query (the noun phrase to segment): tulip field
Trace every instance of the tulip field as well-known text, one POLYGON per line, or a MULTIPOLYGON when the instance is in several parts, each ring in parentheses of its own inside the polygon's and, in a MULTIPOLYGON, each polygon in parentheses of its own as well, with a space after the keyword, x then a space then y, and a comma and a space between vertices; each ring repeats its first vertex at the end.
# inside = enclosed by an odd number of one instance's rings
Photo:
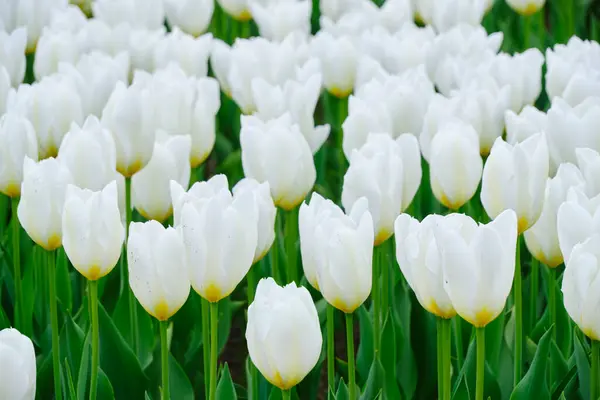
POLYGON ((0 400, 189 400, 431 400, 600 400, 600 0, 70 0, 0 0, 0 400))

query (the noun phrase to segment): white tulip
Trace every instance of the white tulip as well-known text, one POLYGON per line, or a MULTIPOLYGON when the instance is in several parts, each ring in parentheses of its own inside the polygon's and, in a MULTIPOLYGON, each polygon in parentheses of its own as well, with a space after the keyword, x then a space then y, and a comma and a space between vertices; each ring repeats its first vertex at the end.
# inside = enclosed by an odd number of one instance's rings
POLYGON ((164 5, 167 19, 172 27, 176 26, 184 32, 196 37, 204 33, 208 28, 212 18, 214 9, 214 1, 210 0, 203 0, 199 1, 193 0, 164 0, 164 5))
POLYGON ((507 4, 515 11, 521 15, 527 17, 532 15, 536 13, 544 7, 546 0, 507 0, 507 4))
POLYGON ((212 49, 210 57, 210 65, 213 72, 219 83, 221 89, 228 97, 232 97, 232 93, 228 78, 231 61, 231 54, 232 48, 220 39, 216 38, 213 41, 212 49))
POLYGON ((347 159, 349 159, 353 151, 359 149, 365 144, 370 133, 375 132, 392 132, 393 126, 393 121, 388 108, 381 98, 377 99, 373 98, 368 101, 354 95, 350 95, 348 102, 348 116, 342 124, 343 136, 342 148, 347 159))
POLYGON ((579 148, 575 150, 577 161, 577 165, 582 174, 585 181, 585 191, 588 196, 594 197, 600 194, 600 154, 595 150, 588 148, 579 148))
POLYGON ((481 194, 481 199, 484 209, 491 218, 495 218, 506 209, 512 209, 518 216, 518 230, 521 234, 535 224, 541 214, 544 201, 544 195, 549 168, 548 147, 543 133, 539 133, 514 146, 504 142, 502 138, 497 139, 485 164, 483 172, 481 194))
POLYGON ((155 137, 155 106, 150 91, 140 85, 125 86, 122 82, 118 82, 103 111, 101 121, 103 126, 109 130, 113 136, 116 145, 117 157, 117 170, 126 177, 130 177, 147 165, 152 155, 155 137))
POLYGON ((321 0, 319 6, 321 15, 326 17, 336 22, 341 17, 346 14, 352 12, 356 10, 360 10, 364 2, 361 0, 321 0))
POLYGON ((444 276, 444 288, 449 297, 456 312, 464 319, 477 328, 484 327, 495 319, 504 309, 506 300, 510 293, 515 271, 515 260, 517 233, 517 217, 513 210, 505 210, 493 221, 486 225, 480 225, 468 216, 456 214, 445 218, 444 222, 435 232, 436 242, 440 251, 444 276))
POLYGON ((11 113, 6 113, 0 119, 0 192, 10 197, 18 197, 21 192, 21 184, 23 180, 23 162, 26 156, 36 162, 38 158, 38 147, 34 129, 30 122, 25 118, 19 115, 11 113))
POLYGON ((442 261, 434 233, 438 224, 443 224, 444 217, 435 214, 429 215, 421 222, 407 214, 400 214, 395 222, 396 257, 402 273, 413 290, 421 306, 431 313, 442 318, 449 319, 457 314, 444 286, 444 276, 442 266, 442 261))
MULTIPOLYGON (((557 219, 559 208, 567 199, 568 190, 572 187, 582 187, 585 183, 581 173, 573 164, 565 163, 559 166, 556 176, 547 181, 545 192, 545 198, 542 212, 537 222, 529 229, 524 234, 525 242, 530 253, 538 260, 549 267, 554 268, 560 265, 564 261, 559 242, 559 235, 557 227, 557 219)), ((561 221, 561 224, 565 223, 569 224, 569 221, 561 221)))
POLYGON ((182 185, 175 181, 170 181, 170 191, 173 208, 174 226, 177 227, 182 224, 181 215, 183 206, 189 202, 196 204, 204 200, 217 195, 219 192, 228 190, 228 183, 226 175, 219 174, 214 176, 207 181, 202 181, 194 183, 190 189, 186 192, 186 189, 182 185))
POLYGON ((19 400, 34 400, 36 393, 36 357, 33 344, 29 338, 13 328, 7 328, 0 331, 0 369, 2 373, 0 377, 0 398, 4 399, 19 400))
POLYGON ((479 149, 479 139, 475 130, 470 125, 458 120, 444 125, 434 137, 431 144, 430 173, 430 181, 433 193, 440 203, 453 210, 457 210, 465 204, 474 196, 482 177, 483 163, 479 149))
POLYGON ((289 34, 293 32, 300 32, 307 36, 310 34, 310 22, 312 6, 312 2, 307 0, 276 2, 268 2, 265 4, 259 0, 249 1, 249 5, 252 16, 256 23, 262 36, 270 40, 281 41, 289 34))
POLYGON ((449 30, 456 26, 464 24, 474 26, 479 26, 485 13, 487 4, 487 0, 437 0, 434 7, 432 7, 431 20, 433 27, 439 32, 444 32, 449 30))
POLYGON ((210 77, 198 78, 197 85, 197 90, 195 103, 193 111, 191 135, 192 143, 190 158, 191 165, 194 169, 206 160, 211 152, 214 146, 216 138, 216 117, 220 107, 220 95, 219 86, 216 80, 210 77))
POLYGON ((11 86, 16 87, 22 82, 24 78, 26 65, 25 50, 27 42, 27 33, 26 28, 22 27, 16 29, 9 34, 0 29, 0 65, 4 66, 10 78, 10 82, 11 86))
POLYGON ((88 189, 81 189, 73 185, 68 185, 62 215, 63 245, 67 256, 75 268, 89 280, 98 280, 111 272, 119 260, 125 236, 125 232, 121 219, 118 202, 117 185, 115 180, 99 191, 92 191, 88 189))
POLYGON ((40 36, 44 27, 50 23, 51 17, 54 11, 67 8, 68 0, 21 0, 16 2, 14 11, 15 19, 14 28, 24 26, 27 33, 27 43, 26 52, 31 53, 35 52, 38 39, 40 36))
POLYGON ((115 27, 121 23, 127 23, 136 28, 158 29, 164 24, 164 13, 163 0, 95 0, 92 5, 93 13, 94 17, 115 27))
POLYGON ((357 47, 350 37, 345 36, 339 37, 335 37, 331 34, 325 31, 319 31, 311 43, 313 55, 319 59, 321 63, 324 83, 325 88, 333 95, 339 98, 347 97, 353 90, 356 77, 356 73, 359 53, 357 47))
POLYGON ((156 69, 167 67, 171 62, 175 62, 190 76, 194 76, 199 78, 207 76, 208 70, 208 59, 211 52, 213 37, 210 33, 200 36, 196 38, 188 34, 182 32, 179 28, 175 27, 172 31, 157 43, 154 52, 154 64, 156 69))
POLYGON ((188 267, 183 240, 177 230, 171 227, 165 229, 158 221, 149 221, 145 223, 131 223, 127 247, 127 256, 129 272, 129 284, 136 298, 149 314, 161 321, 166 321, 180 309, 188 298, 190 290, 190 284, 188 267))
POLYGON ((58 72, 58 67, 60 62, 64 62, 72 64, 76 63, 79 57, 80 53, 76 36, 72 33, 68 31, 60 31, 44 30, 38 42, 36 52, 34 63, 34 73, 37 80, 41 80, 44 77, 58 72))
POLYGON ((300 207, 299 226, 302 258, 307 278, 311 284, 320 291, 329 304, 346 313, 352 313, 365 301, 371 292, 372 278, 372 262, 374 237, 373 222, 368 209, 366 197, 356 201, 347 215, 331 201, 314 192, 309 205, 305 203, 300 207))
POLYGON ((114 140, 109 131, 103 128, 96 116, 89 116, 81 127, 73 123, 70 130, 65 136, 58 153, 58 159, 70 170, 73 177, 74 184, 80 188, 95 191, 99 191, 116 178, 116 149, 114 140))
POLYGON ((538 110, 535 106, 526 105, 519 114, 517 114, 511 110, 507 110, 505 114, 506 136, 507 143, 514 144, 522 142, 531 136, 540 132, 545 132, 547 125, 547 116, 545 112, 538 110))
POLYGON ((86 14, 91 15, 91 0, 72 0, 66 8, 60 8, 52 11, 50 20, 49 29, 55 31, 69 31, 73 33, 80 32, 86 25, 88 21, 86 14))
POLYGON ((191 137, 187 135, 179 135, 161 139, 155 143, 152 157, 145 167, 132 177, 132 204, 144 218, 164 222, 172 213, 172 206, 170 192, 170 182, 174 180, 187 189, 190 179, 191 169, 189 161, 189 157, 191 146, 191 137))
POLYGON ((245 276, 252 265, 257 246, 257 219, 254 194, 246 192, 234 197, 227 188, 223 188, 216 193, 206 198, 197 198, 182 202, 180 228, 182 233, 190 271, 190 278, 192 286, 199 295, 211 302, 216 302, 228 296, 245 276))
POLYGON ((4 67, 0 65, 0 113, 3 114, 6 110, 6 104, 8 99, 8 95, 11 89, 10 82, 10 77, 7 71, 4 67))
POLYGON ((317 310, 307 289, 303 287, 296 287, 296 283, 291 283, 283 287, 278 286, 272 278, 266 278, 259 281, 254 302, 248 307, 248 322, 245 335, 251 360, 264 377, 272 384, 281 389, 286 390, 291 388, 301 382, 304 378, 315 366, 320 356, 322 347, 322 337, 317 310))
MULTIPOLYGON (((128 34, 127 46, 131 59, 132 70, 139 69, 147 71, 152 71, 157 67, 156 56, 158 49, 165 37, 165 27, 160 27, 162 28, 154 30, 138 29, 132 29, 128 34)), ((118 35, 118 26, 116 34, 118 35)))
POLYGON ((350 210, 361 197, 366 197, 368 201, 368 207, 373 219, 375 230, 375 245, 380 244, 387 240, 393 233, 394 222, 398 215, 409 207, 420 185, 422 175, 420 151, 417 139, 412 134, 404 134, 394 140, 388 134, 370 134, 367 141, 358 151, 354 150, 350 158, 350 165, 344 177, 342 193, 342 203, 345 209, 350 210))
POLYGON ((240 22, 244 22, 249 21, 252 17, 249 7, 249 0, 217 0, 222 9, 234 19, 240 22))
POLYGON ((73 182, 72 176, 67 167, 54 158, 45 159, 38 163, 27 157, 24 161, 23 174, 23 182, 21 188, 21 198, 18 206, 17 213, 21 225, 35 243, 49 251, 59 248, 62 244, 62 215, 67 185, 73 182))
POLYGON ((279 118, 265 122, 254 116, 242 116, 241 125, 240 140, 242 151, 242 165, 246 176, 261 182, 269 182, 272 197, 277 206, 287 210, 293 209, 301 203, 312 188, 316 179, 316 170, 309 145, 300 131, 298 125, 292 124, 289 114, 285 114, 279 118))

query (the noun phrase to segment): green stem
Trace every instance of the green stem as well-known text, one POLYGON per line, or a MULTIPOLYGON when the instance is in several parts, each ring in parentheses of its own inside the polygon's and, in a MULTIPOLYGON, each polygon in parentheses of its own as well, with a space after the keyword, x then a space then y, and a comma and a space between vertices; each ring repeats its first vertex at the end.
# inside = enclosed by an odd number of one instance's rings
POLYGON ((218 302, 211 302, 210 305, 211 329, 211 341, 210 374, 210 387, 209 400, 216 400, 217 374, 217 366, 218 346, 217 348, 218 340, 218 302))
POLYGON ((531 45, 531 39, 530 41, 531 36, 533 33, 532 24, 534 16, 523 16, 522 18, 524 30, 523 34, 524 42, 523 50, 527 50, 531 45))
POLYGON ((11 199, 12 214, 11 223, 13 231, 12 230, 13 253, 14 278, 15 298, 15 327, 22 332, 24 325, 22 311, 23 298, 22 291, 21 263, 20 260, 20 224, 17 215, 17 211, 19 200, 16 196, 11 199))
POLYGON ((169 380, 169 350, 167 338, 168 321, 167 320, 163 321, 160 321, 160 330, 161 352, 161 362, 162 382, 161 395, 162 400, 166 400, 170 399, 169 380))
POLYGON ((441 372, 443 377, 443 389, 442 398, 445 400, 450 400, 451 396, 451 319, 442 319, 443 336, 442 349, 442 368, 441 372))
POLYGON ((522 281, 520 255, 520 238, 518 236, 516 246, 515 274, 514 279, 514 296, 515 318, 515 338, 514 377, 514 387, 518 384, 522 376, 522 357, 523 335, 522 301, 522 281))
MULTIPOLYGON (((133 349, 136 355, 139 355, 138 340, 138 335, 137 304, 133 292, 127 283, 128 283, 128 270, 126 268, 124 276, 128 294, 129 316, 130 320, 131 340, 133 349)), ((126 213, 126 228, 125 249, 127 246, 127 241, 128 241, 130 225, 132 221, 131 185, 131 177, 125 177, 126 213)))
POLYGON ((283 390, 282 388, 282 400, 291 400, 291 390, 283 390))
POLYGON ((372 282, 372 289, 371 293, 373 304, 373 324, 374 344, 375 358, 379 360, 380 354, 380 323, 381 325, 380 316, 380 297, 379 282, 381 253, 381 246, 379 246, 374 249, 373 271, 372 282))
MULTIPOLYGON (((252 304, 254 300, 256 287, 257 286, 258 276, 259 271, 258 268, 262 266, 263 260, 261 260, 255 264, 251 267, 247 275, 247 289, 248 305, 252 304)), ((258 392, 258 372, 256 366, 250 361, 251 385, 250 383, 251 391, 251 400, 258 400, 259 393, 258 392)))
POLYGON ((385 319, 389 310, 389 281, 390 269, 391 267, 388 263, 388 255, 385 251, 385 242, 380 245, 382 248, 382 253, 380 269, 381 275, 381 313, 382 325, 385 321, 385 319))
POLYGON ((335 385, 335 359, 334 324, 335 310, 333 306, 327 303, 327 360, 328 382, 328 399, 332 399, 333 395, 335 392, 334 383, 335 385))
POLYGON ((356 400, 355 389, 356 385, 355 380, 355 370, 354 347, 354 334, 353 313, 346 313, 346 329, 347 343, 348 365, 349 396, 350 400, 356 400))
POLYGON ((462 368, 463 364, 463 356, 464 352, 463 352, 462 329, 462 322, 460 317, 458 316, 453 318, 454 331, 457 365, 459 372, 462 368))
POLYGON ((443 381, 444 379, 442 371, 443 357, 443 337, 442 318, 438 317, 436 321, 436 327, 437 339, 436 343, 437 355, 437 381, 438 395, 438 399, 443 399, 444 382, 443 381))
POLYGON ((484 392, 484 383, 485 361, 485 327, 476 328, 477 351, 476 374, 476 400, 483 400, 484 392))
POLYGON ((530 283, 531 281, 530 300, 530 309, 529 313, 530 317, 530 331, 535 327, 535 323, 537 319, 537 299, 539 291, 539 261, 532 256, 531 263, 531 276, 530 283))
POLYGON ((55 399, 60 400, 62 397, 60 371, 60 356, 59 339, 58 314, 57 307, 56 284, 56 265, 55 263, 56 251, 48 251, 48 270, 49 274, 48 281, 51 324, 53 365, 54 384, 55 394, 55 399))
POLYGON ((287 282, 295 282, 299 284, 297 268, 297 259, 298 253, 296 247, 298 235, 298 207, 286 212, 285 217, 285 238, 284 236, 287 262, 287 282))
POLYGON ((209 316, 209 303, 206 299, 202 298, 201 301, 202 335, 203 345, 203 357, 204 377, 205 393, 205 397, 207 400, 209 396, 210 380, 210 329, 209 325, 210 321, 209 316))
POLYGON ((93 281, 89 280, 88 283, 89 309, 91 317, 92 341, 92 363, 91 367, 90 400, 95 400, 97 392, 97 382, 99 366, 99 333, 98 310, 98 280, 93 281))
POLYGON ((241 28, 241 32, 240 37, 243 38, 248 38, 251 36, 250 27, 250 21, 245 21, 240 23, 242 24, 241 28))
POLYGON ((548 306, 550 318, 550 322, 554 327, 552 333, 553 338, 556 339, 556 332, 557 328, 556 325, 557 321, 556 304, 556 270, 553 268, 549 268, 549 287, 548 306))
POLYGON ((600 367, 599 363, 600 359, 600 342, 596 340, 592 340, 591 367, 591 374, 590 385, 591 383, 590 392, 590 398, 594 400, 598 399, 600 395, 599 385, 600 383, 599 375, 600 371, 600 367))
POLYGON ((281 212, 278 208, 276 211, 275 230, 275 239, 270 252, 271 262, 272 276, 276 283, 280 285, 283 283, 280 272, 279 265, 279 242, 281 234, 283 233, 281 227, 281 212))

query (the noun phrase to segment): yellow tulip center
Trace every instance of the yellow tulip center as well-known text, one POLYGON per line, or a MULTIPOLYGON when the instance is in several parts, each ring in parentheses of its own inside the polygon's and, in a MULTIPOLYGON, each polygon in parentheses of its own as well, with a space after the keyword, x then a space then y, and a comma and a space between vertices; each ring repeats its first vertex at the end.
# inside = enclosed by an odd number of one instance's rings
POLYGON ((7 186, 4 192, 7 196, 12 198, 17 197, 20 195, 20 188, 21 190, 20 184, 12 182, 7 185, 7 186))
POLYGON ((56 250, 58 248, 62 245, 62 237, 57 234, 52 234, 45 245, 43 244, 41 245, 45 250, 50 251, 56 250))
POLYGON ((530 16, 534 14, 539 10, 539 6, 538 6, 534 3, 528 3, 525 7, 520 10, 520 13, 524 16, 530 16))
POLYGON ((340 298, 337 297, 332 300, 331 305, 337 309, 342 311, 347 314, 353 313, 356 308, 357 307, 348 307, 348 305, 343 302, 340 298))
POLYGON ((519 217, 518 220, 518 233, 520 234, 527 230, 530 226, 529 221, 524 217, 519 217))
POLYGON ((465 318, 467 321, 477 328, 485 327, 486 325, 492 321, 495 317, 494 313, 493 313, 486 308, 483 308, 476 313, 474 319, 470 320, 465 318))
POLYGON ((455 316, 456 312, 452 309, 451 311, 446 312, 441 310, 434 299, 430 299, 429 303, 427 305, 426 310, 435 315, 445 319, 449 319, 455 316))
POLYGON ((351 94, 352 90, 353 89, 348 90, 348 89, 343 90, 339 88, 335 87, 333 87, 332 89, 331 87, 330 93, 334 96, 341 99, 344 98, 348 97, 351 94))
POLYGON ((219 301, 222 297, 221 294, 221 290, 214 284, 209 284, 204 291, 204 298, 210 302, 215 302, 219 301))
POLYGON ((252 17, 252 16, 249 10, 243 10, 237 17, 236 19, 241 22, 245 22, 250 20, 252 17))
POLYGON ((155 306, 154 315, 158 320, 162 321, 166 321, 169 317, 169 309, 168 305, 164 299, 160 299, 162 300, 155 306))
POLYGON ((90 280, 94 281, 99 279, 100 278, 101 270, 99 266, 95 265, 94 265, 90 267, 87 273, 88 274, 84 274, 87 279, 90 280))

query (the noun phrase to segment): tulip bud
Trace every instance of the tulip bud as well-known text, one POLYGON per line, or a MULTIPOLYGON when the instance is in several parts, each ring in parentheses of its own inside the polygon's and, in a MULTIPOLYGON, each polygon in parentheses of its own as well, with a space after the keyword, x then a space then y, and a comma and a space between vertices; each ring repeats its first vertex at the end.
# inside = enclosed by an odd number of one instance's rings
POLYGON ((27 119, 16 114, 10 113, 6 113, 0 119, 0 192, 10 197, 18 197, 21 192, 21 185, 23 178, 23 161, 26 156, 36 162, 38 158, 38 152, 37 141, 33 127, 27 119))
POLYGON ((172 31, 158 42, 154 51, 154 63, 156 69, 167 67, 169 63, 174 62, 178 63, 185 72, 190 76, 194 76, 199 78, 207 76, 208 70, 208 59, 211 52, 213 36, 209 33, 196 38, 190 35, 183 33, 179 28, 175 27, 172 31))
POLYGON ((547 121, 547 116, 545 112, 538 110, 535 106, 526 105, 518 115, 514 112, 508 109, 505 114, 506 134, 506 141, 513 145, 522 142, 531 136, 537 133, 546 131, 547 121))
POLYGON ((147 165, 138 173, 132 177, 132 198, 134 206, 144 218, 164 222, 172 213, 172 206, 170 192, 170 182, 174 180, 187 189, 190 180, 191 168, 189 162, 189 156, 191 145, 191 139, 189 135, 180 135, 166 138, 155 143, 152 157, 147 165))
POLYGON ((170 191, 173 208, 174 222, 174 226, 177 227, 182 224, 181 215, 183 205, 189 202, 195 203, 211 197, 223 190, 228 190, 228 183, 226 175, 219 174, 214 176, 207 181, 202 181, 194 183, 187 193, 186 190, 182 185, 175 181, 170 181, 170 191))
POLYGON ((0 331, 0 369, 2 373, 0 376, 0 398, 4 399, 19 400, 29 400, 35 398, 36 390, 36 358, 33 343, 29 338, 13 328, 7 328, 0 331))
POLYGON ((444 286, 444 278, 441 259, 434 232, 438 224, 444 224, 444 217, 435 214, 429 215, 421 222, 407 214, 400 214, 395 222, 396 257, 402 273, 413 290, 421 306, 431 313, 439 317, 447 319, 452 318, 456 313, 444 286))
POLYGON ((27 32, 25 27, 20 27, 9 33, 10 30, 5 31, 0 28, 0 63, 6 70, 10 79, 10 86, 17 87, 23 81, 25 73, 26 62, 25 51, 27 40, 27 32))
POLYGON ((279 118, 265 122, 254 116, 242 116, 240 139, 242 151, 242 163, 245 175, 260 182, 269 182, 272 197, 277 206, 287 210, 293 209, 301 203, 313 186, 316 178, 316 171, 310 148, 297 125, 292 125, 290 115, 285 114, 279 118))
POLYGON ((204 0, 200 1, 194 0, 165 0, 164 5, 167 19, 170 26, 177 27, 187 34, 197 37, 204 33, 208 28, 212 18, 214 9, 214 2, 211 0, 204 0))
POLYGON ((250 1, 250 7, 251 13, 258 27, 261 36, 274 41, 280 41, 293 32, 300 32, 306 36, 310 35, 310 22, 312 3, 307 0, 302 0, 291 2, 268 2, 264 4, 259 1, 250 1))
POLYGON ((235 198, 226 187, 221 189, 215 194, 202 198, 183 199, 180 226, 190 267, 190 278, 192 286, 197 293, 210 302, 217 302, 230 294, 244 277, 252 265, 257 246, 257 219, 254 195, 249 192, 243 193, 235 198))
POLYGON ((297 287, 293 282, 284 287, 279 287, 271 277, 259 281, 254 302, 248 307, 248 322, 245 335, 251 360, 264 377, 273 385, 283 390, 289 389, 301 382, 304 378, 315 366, 320 356, 322 345, 322 337, 317 310, 307 289, 303 287, 297 287))
POLYGON ((372 260, 374 236, 373 222, 367 207, 367 198, 362 198, 355 202, 348 216, 331 201, 323 198, 318 193, 313 193, 310 204, 303 204, 300 209, 299 226, 302 258, 307 278, 314 287, 319 289, 329 304, 346 313, 352 313, 365 301, 371 292, 372 276, 372 260))
POLYGON ((241 22, 249 21, 252 17, 249 8, 249 0, 217 0, 222 9, 234 19, 241 22))
POLYGON ((17 211, 18 217, 22 227, 36 244, 49 251, 59 248, 62 244, 62 215, 67 185, 74 181, 68 168, 55 158, 46 159, 37 163, 25 156, 23 171, 23 182, 21 188, 21 197, 17 211))
POLYGON ((480 26, 482 20, 485 13, 488 1, 484 0, 441 0, 435 2, 435 6, 432 7, 431 20, 433 27, 439 32, 446 32, 454 27, 463 25, 480 26))
POLYGON ((342 145, 344 153, 348 160, 354 150, 359 150, 365 143, 370 133, 375 132, 392 132, 393 124, 389 109, 380 101, 369 101, 360 98, 354 95, 350 95, 349 100, 349 111, 348 116, 342 124, 343 134, 343 141, 342 145))
POLYGON ((356 76, 356 72, 359 52, 355 45, 348 36, 335 37, 328 32, 324 31, 319 31, 312 42, 312 47, 313 55, 317 57, 321 62, 324 84, 327 90, 333 95, 339 98, 345 98, 352 92, 356 76))
POLYGON ((559 236, 557 228, 557 217, 560 206, 566 201, 568 190, 572 187, 582 187, 585 183, 580 171, 573 165, 569 163, 564 163, 559 166, 558 171, 555 177, 547 180, 544 203, 541 215, 536 223, 529 229, 524 234, 525 241, 528 249, 532 256, 549 267, 554 268, 560 265, 563 261, 563 255, 560 248, 559 241, 559 236))
POLYGON ((147 165, 152 155, 155 137, 154 104, 149 89, 143 88, 139 85, 125 86, 122 82, 118 82, 103 111, 101 121, 103 126, 109 130, 113 136, 116 145, 117 159, 117 170, 126 177, 130 177, 147 165))
POLYGON ((103 128, 96 116, 89 116, 81 127, 74 123, 63 139, 59 152, 58 158, 71 172, 75 185, 80 188, 95 191, 99 191, 116 178, 116 152, 114 140, 109 131, 103 128))
POLYGON ((164 9, 162 0, 121 0, 117 1, 111 0, 95 0, 92 5, 94 18, 101 20, 112 26, 116 26, 120 24, 125 23, 137 28, 158 29, 164 24, 164 9))
POLYGON ((504 309, 507 297, 510 293, 515 270, 515 260, 517 233, 517 217, 513 210, 505 210, 493 221, 486 225, 479 225, 470 217, 460 214, 449 215, 435 232, 436 242, 440 252, 444 274, 444 288, 456 312, 464 319, 477 328, 484 327, 495 319, 504 309))
POLYGON ((58 72, 58 66, 60 62, 75 64, 79 57, 79 50, 76 35, 68 31, 58 31, 44 30, 44 31, 38 42, 36 52, 34 63, 34 71, 36 79, 40 80, 45 76, 58 72))
POLYGON ((210 66, 215 76, 219 83, 221 89, 228 97, 232 97, 232 93, 228 78, 231 61, 231 48, 224 42, 219 39, 214 39, 210 59, 210 66))
POLYGON ((87 189, 82 189, 68 184, 62 217, 63 245, 67 256, 75 268, 89 280, 98 280, 112 271, 119 259, 125 235, 124 228, 122 224, 118 203, 117 186, 116 181, 113 181, 100 191, 95 192, 87 189))
POLYGON ((232 190, 234 197, 238 197, 245 193, 250 193, 254 196, 255 206, 255 212, 258 217, 257 246, 255 251, 253 263, 257 262, 267 254, 273 243, 275 238, 275 232, 274 228, 277 210, 271 197, 270 190, 268 182, 260 183, 250 178, 244 178, 237 183, 232 190))
POLYGON ((197 90, 195 102, 192 115, 191 135, 192 141, 190 157, 190 161, 192 168, 196 168, 207 159, 214 147, 216 136, 215 120, 220 107, 220 95, 219 86, 216 80, 210 77, 204 77, 197 80, 197 90))
POLYGON ((537 13, 540 9, 544 7, 545 0, 507 0, 507 4, 515 11, 521 15, 527 17, 537 13))
POLYGON ((419 187, 422 175, 421 164, 421 158, 417 139, 411 134, 402 134, 395 141, 388 134, 370 134, 365 145, 359 150, 354 150, 350 159, 350 165, 344 177, 342 193, 342 203, 345 209, 352 209, 355 202, 364 196, 368 201, 368 207, 373 219, 375 230, 375 245, 379 245, 388 239, 393 233, 394 222, 398 215, 410 205, 419 187))
POLYGON ((535 224, 541 214, 544 200, 544 195, 549 168, 548 148, 544 134, 539 133, 514 146, 504 142, 501 137, 496 140, 484 167, 481 192, 481 199, 484 209, 491 218, 496 218, 503 210, 512 209, 517 214, 519 235, 535 224))

